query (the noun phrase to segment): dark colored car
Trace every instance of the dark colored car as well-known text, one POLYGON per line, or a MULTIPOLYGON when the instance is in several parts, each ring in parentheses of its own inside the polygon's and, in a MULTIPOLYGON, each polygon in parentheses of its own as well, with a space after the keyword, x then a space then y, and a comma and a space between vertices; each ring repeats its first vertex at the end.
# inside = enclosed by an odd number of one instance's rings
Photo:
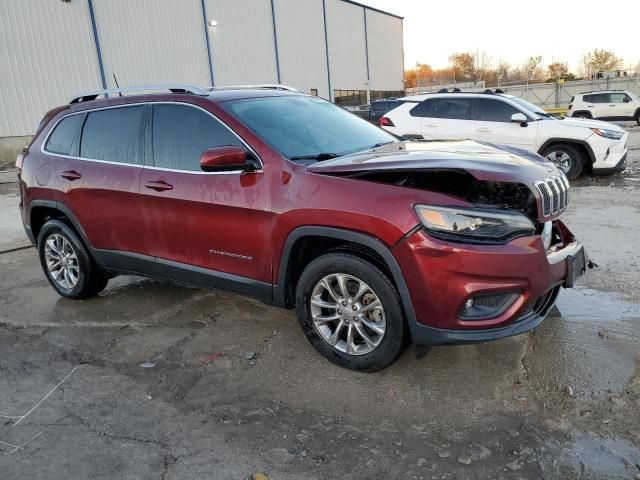
POLYGON ((373 123, 378 124, 380 120, 385 114, 394 109, 402 103, 402 101, 395 99, 384 99, 382 100, 376 100, 372 102, 368 109, 360 110, 355 110, 353 113, 373 123))
POLYGON ((411 338, 418 346, 489 341, 525 332, 539 325, 550 310, 561 286, 570 287, 586 268, 583 248, 558 217, 568 204, 568 181, 551 162, 522 150, 472 142, 403 142, 323 99, 297 93, 261 88, 213 91, 183 87, 172 92, 97 99, 102 92, 83 96, 46 114, 32 142, 16 162, 20 170, 21 212, 26 232, 38 250, 45 276, 60 295, 72 298, 94 297, 117 274, 137 274, 242 293, 285 308, 296 308, 303 331, 315 348, 332 362, 352 369, 374 371, 392 364, 411 338))

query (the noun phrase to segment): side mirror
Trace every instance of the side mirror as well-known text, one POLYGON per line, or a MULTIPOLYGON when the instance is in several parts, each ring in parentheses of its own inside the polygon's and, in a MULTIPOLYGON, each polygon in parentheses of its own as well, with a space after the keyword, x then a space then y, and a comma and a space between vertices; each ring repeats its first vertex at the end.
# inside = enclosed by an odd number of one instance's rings
POLYGON ((518 123, 520 123, 521 127, 525 127, 528 125, 527 118, 523 113, 519 112, 518 113, 514 113, 511 117, 511 122, 518 123))
POLYGON ((208 172, 243 170, 247 169, 247 154, 242 148, 235 146, 222 146, 205 150, 200 157, 200 166, 203 171, 208 172))
POLYGON ((623 100, 624 103, 629 103, 630 101, 631 100, 627 97, 626 96, 623 100))

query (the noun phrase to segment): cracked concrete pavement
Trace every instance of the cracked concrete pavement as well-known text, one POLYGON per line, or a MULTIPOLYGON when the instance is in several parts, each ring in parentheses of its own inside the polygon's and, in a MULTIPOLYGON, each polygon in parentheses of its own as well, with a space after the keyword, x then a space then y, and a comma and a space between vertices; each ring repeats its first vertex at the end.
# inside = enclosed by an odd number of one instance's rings
MULTIPOLYGON (((133 277, 119 277, 97 298, 85 302, 60 299, 45 281, 33 249, 16 250, 0 255, 0 479, 116 478, 123 479, 244 479, 254 472, 264 472, 272 479, 331 479, 398 478, 406 479, 521 478, 630 479, 640 475, 640 256, 636 250, 640 231, 640 129, 633 128, 629 169, 624 174, 576 181, 565 219, 598 265, 574 290, 561 292, 556 309, 540 328, 530 334, 481 345, 434 348, 420 361, 408 350, 392 368, 375 374, 360 374, 340 369, 323 360, 304 339, 292 311, 283 311, 240 296, 133 277), (74 373, 42 400, 76 366, 74 373), (17 424, 17 420, 37 404, 37 408, 17 424)), ((26 245, 17 216, 17 187, 12 183, 0 185, 0 252, 26 245)))

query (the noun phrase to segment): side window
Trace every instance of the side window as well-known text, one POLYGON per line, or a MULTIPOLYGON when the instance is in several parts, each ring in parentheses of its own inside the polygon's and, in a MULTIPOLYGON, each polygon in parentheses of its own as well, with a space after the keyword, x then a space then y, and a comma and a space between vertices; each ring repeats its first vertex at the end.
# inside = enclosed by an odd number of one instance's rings
POLYGON ((49 137, 45 147, 45 150, 49 152, 64 155, 73 155, 77 152, 73 152, 74 139, 76 138, 81 121, 84 117, 82 114, 76 114, 65 118, 58 123, 49 137))
POLYGON ((437 98, 431 100, 432 104, 431 108, 427 116, 433 118, 453 119, 462 120, 471 120, 471 99, 467 98, 437 98))
POLYGON ((603 93, 605 94, 597 94, 585 95, 584 97, 584 101, 588 103, 608 103, 609 101, 609 94, 603 93))
POLYGON ((610 93, 610 103, 624 103, 627 96, 625 93, 610 93))
POLYGON ((416 117, 428 117, 431 106, 434 100, 433 99, 425 100, 414 107, 410 111, 410 115, 416 117))
POLYGON ((201 154, 209 148, 232 145, 244 148, 243 144, 232 132, 206 112, 196 108, 182 105, 156 104, 153 108, 152 144, 153 150, 154 165, 158 167, 191 171, 201 171, 199 161, 201 154))
POLYGON ((82 132, 79 156, 84 158, 122 163, 137 164, 142 164, 142 129, 144 113, 144 106, 114 108, 94 111, 88 113, 82 132))
POLYGON ((521 113, 518 109, 503 101, 491 99, 481 98, 477 99, 478 111, 478 116, 480 121, 500 122, 511 122, 511 116, 516 113, 521 113))

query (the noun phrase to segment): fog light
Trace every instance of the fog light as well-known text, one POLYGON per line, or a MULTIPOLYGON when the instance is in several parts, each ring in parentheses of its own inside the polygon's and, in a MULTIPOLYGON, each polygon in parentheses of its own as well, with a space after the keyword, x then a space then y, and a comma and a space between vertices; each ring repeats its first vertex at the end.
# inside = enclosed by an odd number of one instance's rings
POLYGON ((518 292, 509 292, 505 293, 479 294, 465 301, 464 307, 458 317, 463 320, 482 320, 494 318, 505 312, 517 299, 521 294, 518 292))

